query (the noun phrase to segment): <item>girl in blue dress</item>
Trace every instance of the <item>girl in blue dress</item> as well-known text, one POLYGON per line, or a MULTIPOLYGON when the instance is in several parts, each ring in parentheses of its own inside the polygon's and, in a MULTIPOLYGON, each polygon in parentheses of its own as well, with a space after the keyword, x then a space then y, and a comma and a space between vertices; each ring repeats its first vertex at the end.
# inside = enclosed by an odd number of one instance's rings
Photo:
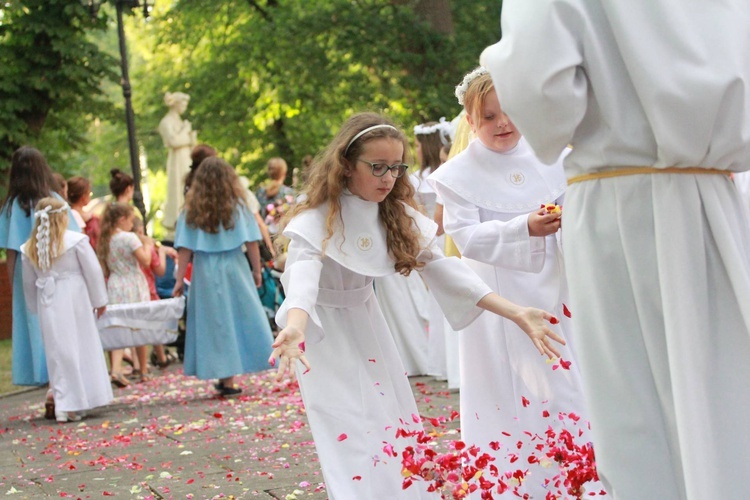
MULTIPOLYGON (((24 298, 22 270, 19 257, 20 247, 30 237, 34 219, 34 207, 37 201, 44 197, 53 196, 60 198, 53 190, 54 182, 51 170, 41 152, 32 147, 24 146, 14 152, 11 162, 7 195, 0 210, 0 248, 6 249, 7 268, 13 289, 12 296, 12 382, 16 385, 36 386, 46 384, 49 380, 42 338, 37 316, 29 312, 24 298)), ((49 418, 55 418, 51 391, 48 395, 45 415, 49 418)), ((76 223, 72 219, 68 229, 78 230, 76 223)))
POLYGON ((187 306, 187 325, 184 364, 184 373, 203 379, 219 379, 216 388, 223 396, 239 394, 242 390, 235 386, 234 377, 239 374, 266 370, 273 340, 271 329, 256 289, 262 283, 258 240, 262 239, 257 224, 245 203, 244 192, 237 175, 231 166, 218 157, 211 157, 204 160, 195 174, 176 227, 175 247, 178 251, 178 268, 173 296, 182 295, 186 268, 192 257, 192 274, 187 306))

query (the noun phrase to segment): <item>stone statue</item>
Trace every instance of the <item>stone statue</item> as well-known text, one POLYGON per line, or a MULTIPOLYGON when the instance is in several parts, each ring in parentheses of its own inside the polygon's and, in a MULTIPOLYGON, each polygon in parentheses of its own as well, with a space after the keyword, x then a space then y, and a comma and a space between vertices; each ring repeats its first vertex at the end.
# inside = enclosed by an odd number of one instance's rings
POLYGON ((190 153, 197 140, 197 132, 192 130, 191 122, 180 117, 187 108, 190 96, 181 92, 167 92, 164 97, 164 101, 169 110, 159 124, 158 130, 168 151, 167 166, 167 192, 162 225, 167 229, 170 240, 174 235, 174 230, 179 212, 184 202, 183 185, 191 163, 190 153))

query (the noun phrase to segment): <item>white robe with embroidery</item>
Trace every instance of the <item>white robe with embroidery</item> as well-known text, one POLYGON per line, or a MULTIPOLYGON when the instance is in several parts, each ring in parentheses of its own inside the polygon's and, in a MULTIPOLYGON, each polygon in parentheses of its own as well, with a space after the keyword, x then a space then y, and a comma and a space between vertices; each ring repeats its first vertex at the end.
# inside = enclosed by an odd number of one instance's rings
MULTIPOLYGON (((750 240, 737 190, 724 175, 652 174, 593 180, 569 186, 563 218, 565 250, 577 346, 590 408, 599 470, 616 498, 673 500, 736 499, 748 497, 750 433, 746 424, 750 406, 750 264, 750 240)), ((568 143, 574 148, 564 164, 567 176, 628 166, 717 168, 740 172, 750 168, 750 9, 747 0, 654 0, 630 2, 587 0, 509 0, 503 3, 503 41, 485 51, 481 61, 489 68, 506 112, 544 160, 552 161, 568 143)))
MULTIPOLYGON (((557 416, 560 412, 586 416, 581 379, 570 343, 570 322, 563 312, 563 304, 567 302, 567 288, 557 234, 541 237, 530 237, 528 229, 528 213, 537 211, 542 203, 560 202, 565 188, 561 161, 551 168, 540 163, 523 138, 512 152, 493 153, 476 138, 464 151, 444 164, 429 178, 444 203, 444 229, 453 239, 465 262, 498 294, 518 304, 536 307, 552 312, 562 323, 550 327, 569 342, 567 347, 558 346, 564 361, 573 361, 570 370, 554 369, 537 351, 520 328, 509 320, 494 315, 484 315, 459 333, 461 360, 461 427, 463 441, 477 446, 496 457, 495 465, 502 471, 513 471, 520 467, 512 461, 512 454, 521 455, 523 463, 534 450, 524 431, 543 436, 548 427, 562 428, 557 416), (501 447, 494 451, 489 444, 499 440, 501 447), (526 443, 521 450, 515 448, 518 440, 526 443), (551 417, 542 416, 546 409, 551 417)), ((522 463, 532 471, 520 491, 531 494, 533 499, 543 499, 548 490, 542 483, 560 473, 558 468, 522 463)), ((585 435, 576 440, 580 445, 590 441, 585 435)))
POLYGON ((26 255, 26 244, 22 247, 23 261, 24 292, 29 309, 39 317, 41 331, 47 357, 47 365, 55 402, 56 410, 65 412, 86 410, 108 404, 114 398, 93 309, 107 304, 108 297, 102 270, 86 235, 66 230, 64 237, 64 252, 46 272, 34 267, 26 255))
MULTIPOLYGON (((306 333, 306 355, 312 367, 307 374, 298 369, 298 379, 327 487, 327 493, 332 500, 365 500, 439 498, 436 494, 427 494, 421 482, 403 491, 400 457, 389 457, 383 452, 384 442, 403 448, 407 445, 406 439, 395 440, 396 428, 422 429, 413 419, 418 412, 412 391, 391 335, 372 291, 372 278, 394 274, 393 262, 386 251, 385 231, 379 220, 377 204, 362 200, 352 195, 343 195, 341 199, 345 238, 340 225, 322 255, 321 245, 325 232, 326 205, 307 210, 291 221, 283 233, 291 239, 285 272, 282 279, 287 298, 277 313, 276 322, 282 327, 286 324, 287 312, 292 308, 302 309, 310 315, 306 333)), ((421 274, 455 327, 464 327, 483 312, 475 304, 491 290, 457 259, 444 257, 441 250, 434 245, 435 224, 417 212, 409 210, 424 235, 422 259, 428 262, 421 274)))

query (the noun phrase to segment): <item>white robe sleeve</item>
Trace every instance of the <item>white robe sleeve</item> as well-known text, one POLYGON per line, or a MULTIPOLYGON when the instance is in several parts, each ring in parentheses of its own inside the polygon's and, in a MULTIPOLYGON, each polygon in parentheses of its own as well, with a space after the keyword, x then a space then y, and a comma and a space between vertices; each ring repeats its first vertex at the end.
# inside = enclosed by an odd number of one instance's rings
POLYGON ((494 266, 523 272, 539 272, 543 269, 546 252, 546 239, 542 237, 530 237, 528 227, 528 214, 522 214, 508 221, 493 220, 481 222, 479 208, 459 196, 443 185, 435 184, 444 204, 443 223, 445 232, 452 237, 463 257, 494 266))
POLYGON ((491 288, 478 277, 466 264, 456 257, 446 257, 435 242, 432 247, 421 254, 418 259, 427 263, 420 273, 440 307, 449 323, 454 330, 461 330, 473 322, 484 311, 476 305, 483 297, 492 292, 491 288))
POLYGON ((321 321, 316 310, 316 306, 321 272, 323 267, 321 254, 304 240, 296 236, 292 236, 289 246, 284 272, 281 279, 285 295, 284 301, 277 312, 275 317, 277 325, 282 328, 286 327, 288 311, 294 307, 303 310, 310 316, 305 333, 306 344, 311 345, 321 341, 324 337, 321 321))
POLYGON ((72 251, 76 251, 76 256, 81 269, 81 272, 85 280, 88 293, 92 306, 97 308, 108 304, 108 296, 103 271, 97 258, 89 242, 87 237, 75 245, 72 251))
POLYGON ((571 140, 587 109, 588 82, 582 65, 583 59, 580 45, 571 30, 582 23, 573 9, 561 2, 541 0, 511 0, 503 3, 502 27, 503 41, 488 48, 482 53, 481 64, 489 70, 504 110, 527 140, 540 160, 548 164, 554 163, 571 140), (513 72, 503 71, 508 68, 513 68, 513 72))
POLYGON ((22 265, 23 287, 26 304, 27 309, 33 314, 38 314, 37 297, 37 289, 36 285, 37 275, 36 269, 25 254, 21 254, 22 265))

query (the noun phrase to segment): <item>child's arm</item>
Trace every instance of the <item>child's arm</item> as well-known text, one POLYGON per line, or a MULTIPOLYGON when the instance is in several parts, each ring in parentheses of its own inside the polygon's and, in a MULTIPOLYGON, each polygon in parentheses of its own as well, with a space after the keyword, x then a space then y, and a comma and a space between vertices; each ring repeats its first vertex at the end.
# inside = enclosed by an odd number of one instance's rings
POLYGON ((140 265, 146 268, 150 267, 151 259, 152 255, 151 255, 153 244, 150 238, 146 237, 139 238, 143 244, 132 252, 140 265))
POLYGON ((276 379, 279 380, 288 375, 293 368, 293 360, 298 358, 309 371, 310 366, 304 354, 304 349, 305 331, 309 316, 307 312, 298 308, 293 308, 288 311, 287 318, 287 326, 281 330, 272 346, 274 349, 269 359, 269 363, 272 367, 275 363, 276 356, 280 359, 276 379))
POLYGON ((172 296, 177 297, 183 295, 184 279, 188 264, 192 255, 192 250, 183 247, 178 249, 178 251, 176 281, 173 289, 172 296))
POLYGON ((547 323, 556 324, 559 320, 548 312, 535 308, 518 306, 495 293, 491 293, 484 296, 476 305, 481 308, 499 315, 512 321, 527 334, 538 351, 549 358, 560 357, 560 354, 551 343, 551 339, 565 346, 565 340, 548 328, 547 323))
POLYGON ((263 240, 272 256, 275 257, 276 255, 275 249, 269 232, 268 227, 263 219, 258 212, 254 212, 253 215, 259 227, 263 240))
POLYGON ((261 270, 260 251, 258 241, 245 242, 247 256, 250 262, 252 269, 252 273, 256 288, 259 288, 262 284, 261 270))

